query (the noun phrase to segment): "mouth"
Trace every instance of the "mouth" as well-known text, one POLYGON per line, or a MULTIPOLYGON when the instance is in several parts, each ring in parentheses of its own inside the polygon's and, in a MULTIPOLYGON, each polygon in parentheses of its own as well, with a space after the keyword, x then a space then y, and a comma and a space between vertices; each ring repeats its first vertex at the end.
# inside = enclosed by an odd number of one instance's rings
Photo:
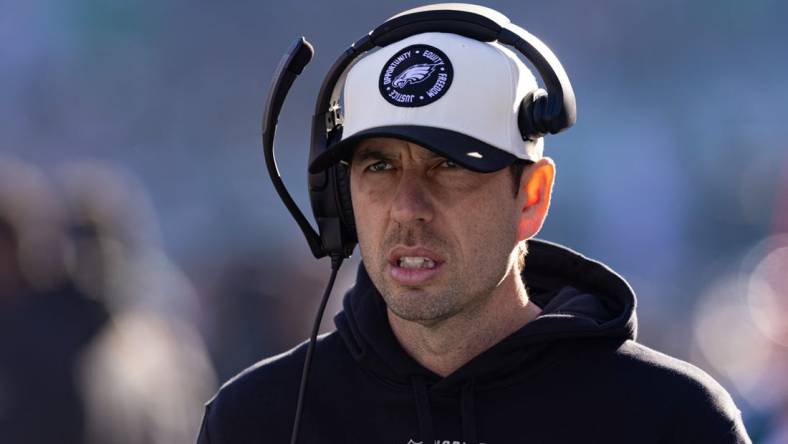
POLYGON ((389 273, 392 278, 399 283, 404 285, 413 286, 426 284, 439 273, 445 260, 436 253, 428 249, 419 247, 413 248, 405 248, 399 247, 392 250, 389 256, 389 273))

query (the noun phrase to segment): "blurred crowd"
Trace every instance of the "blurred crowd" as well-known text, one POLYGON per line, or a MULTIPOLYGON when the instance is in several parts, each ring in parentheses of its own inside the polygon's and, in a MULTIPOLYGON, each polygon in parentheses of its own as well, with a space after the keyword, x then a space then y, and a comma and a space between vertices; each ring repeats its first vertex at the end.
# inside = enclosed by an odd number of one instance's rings
POLYGON ((278 279, 265 279, 273 273, 286 278, 286 272, 262 268, 263 261, 248 260, 215 268, 199 294, 181 269, 169 259, 160 246, 157 222, 147 197, 135 179, 120 168, 96 162, 69 163, 46 173, 20 160, 6 156, 0 157, 0 436, 3 443, 176 444, 194 442, 204 406, 220 382, 252 363, 287 346, 281 332, 298 335, 306 329, 297 294, 286 301, 266 296, 265 290, 278 279))
POLYGON ((48 177, 33 167, 11 158, 1 158, 0 163, 0 436, 7 443, 183 443, 192 441, 200 420, 201 406, 216 387, 216 375, 203 340, 194 325, 195 292, 181 271, 157 248, 155 221, 145 198, 130 178, 107 166, 86 163, 63 166, 48 177))

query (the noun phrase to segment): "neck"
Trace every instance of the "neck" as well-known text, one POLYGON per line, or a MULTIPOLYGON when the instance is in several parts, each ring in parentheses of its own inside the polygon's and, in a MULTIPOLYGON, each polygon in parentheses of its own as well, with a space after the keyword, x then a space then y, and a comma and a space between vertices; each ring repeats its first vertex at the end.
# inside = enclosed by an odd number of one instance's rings
POLYGON ((444 377, 452 373, 472 359, 499 342, 538 316, 542 310, 530 301, 519 274, 512 270, 500 285, 491 294, 475 307, 471 307, 446 319, 428 323, 413 322, 400 318, 390 310, 387 311, 389 322, 396 337, 407 353, 423 366, 437 374, 444 377))

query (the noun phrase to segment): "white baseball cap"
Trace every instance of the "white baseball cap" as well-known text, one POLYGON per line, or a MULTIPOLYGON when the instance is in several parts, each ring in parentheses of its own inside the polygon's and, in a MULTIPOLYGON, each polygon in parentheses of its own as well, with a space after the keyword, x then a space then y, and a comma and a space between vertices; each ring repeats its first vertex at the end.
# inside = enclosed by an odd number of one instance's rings
POLYGON ((412 36, 384 47, 357 60, 347 73, 343 94, 343 124, 342 139, 316 158, 309 169, 313 171, 322 170, 339 160, 349 158, 359 141, 372 137, 393 137, 419 144, 472 170, 483 172, 497 171, 520 159, 536 161, 543 155, 543 139, 524 140, 518 126, 518 113, 524 96, 538 88, 534 75, 511 50, 495 42, 483 42, 455 34, 430 32, 412 36))

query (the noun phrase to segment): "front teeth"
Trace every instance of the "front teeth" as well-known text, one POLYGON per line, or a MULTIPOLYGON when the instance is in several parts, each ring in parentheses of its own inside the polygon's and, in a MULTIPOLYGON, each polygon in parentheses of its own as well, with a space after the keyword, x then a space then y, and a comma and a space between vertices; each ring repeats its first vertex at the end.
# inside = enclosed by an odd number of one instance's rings
POLYGON ((435 262, 425 257, 401 257, 398 262, 399 267, 404 268, 435 268, 435 262))

